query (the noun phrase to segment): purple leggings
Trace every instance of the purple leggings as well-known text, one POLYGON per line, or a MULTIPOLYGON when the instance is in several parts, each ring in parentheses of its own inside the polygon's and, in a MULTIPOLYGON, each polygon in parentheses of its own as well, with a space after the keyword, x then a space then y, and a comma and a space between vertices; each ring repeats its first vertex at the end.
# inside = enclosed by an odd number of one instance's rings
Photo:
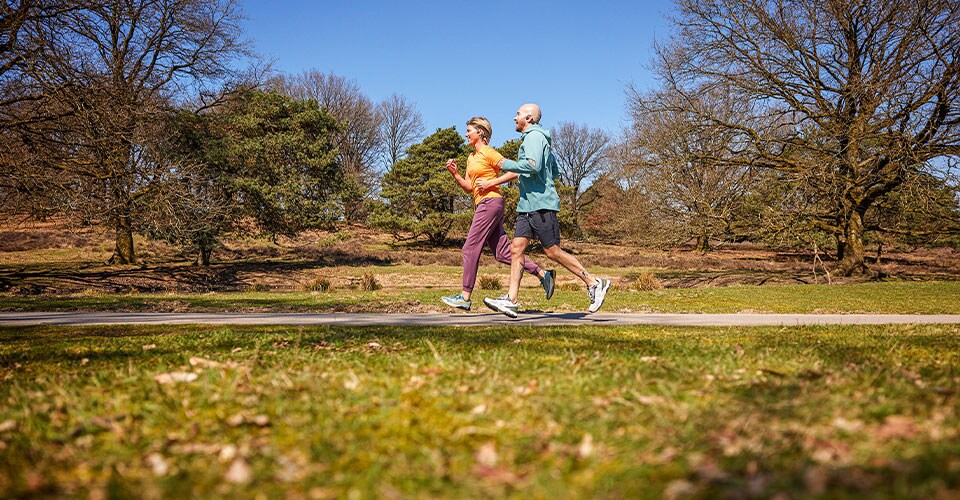
MULTIPOLYGON (((474 216, 462 250, 463 260, 463 270, 462 291, 472 292, 476 281, 480 257, 484 244, 491 248, 497 261, 506 264, 511 265, 510 241, 503 228, 504 206, 504 198, 488 198, 483 200, 476 206, 474 216)), ((524 270, 535 275, 540 271, 540 267, 529 259, 524 258, 524 270)))

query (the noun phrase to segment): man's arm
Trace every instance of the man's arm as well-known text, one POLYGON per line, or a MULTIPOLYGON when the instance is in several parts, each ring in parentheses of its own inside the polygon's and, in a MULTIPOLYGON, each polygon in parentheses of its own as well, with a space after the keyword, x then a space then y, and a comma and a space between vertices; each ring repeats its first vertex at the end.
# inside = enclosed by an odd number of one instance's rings
POLYGON ((518 160, 514 161, 505 159, 500 163, 500 168, 503 170, 520 174, 529 173, 538 173, 544 162, 543 153, 545 149, 546 139, 541 133, 530 133, 525 137, 518 154, 518 160))

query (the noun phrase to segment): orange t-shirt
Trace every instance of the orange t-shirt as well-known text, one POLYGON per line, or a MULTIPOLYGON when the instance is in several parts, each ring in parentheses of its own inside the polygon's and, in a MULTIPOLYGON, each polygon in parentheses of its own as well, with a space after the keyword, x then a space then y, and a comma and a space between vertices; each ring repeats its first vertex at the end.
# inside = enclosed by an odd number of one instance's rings
POLYGON ((498 186, 490 187, 481 192, 477 185, 477 180, 482 179, 487 179, 491 180, 496 178, 500 175, 500 170, 497 165, 503 157, 500 153, 490 146, 483 146, 480 150, 470 153, 467 159, 467 166, 466 173, 472 187, 475 206, 485 199, 502 197, 498 186))

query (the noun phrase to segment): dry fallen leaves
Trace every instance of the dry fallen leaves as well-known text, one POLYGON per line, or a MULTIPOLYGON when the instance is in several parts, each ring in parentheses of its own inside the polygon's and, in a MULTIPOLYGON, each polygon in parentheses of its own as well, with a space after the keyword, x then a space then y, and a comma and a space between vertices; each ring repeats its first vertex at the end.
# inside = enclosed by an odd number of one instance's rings
POLYGON ((233 461, 224 476, 224 478, 227 482, 235 484, 248 484, 252 479, 252 471, 250 466, 246 460, 242 457, 236 457, 233 461))
POLYGON ((165 476, 169 471, 170 467, 167 461, 160 453, 154 452, 146 457, 146 461, 155 476, 165 476))
POLYGON ((475 459, 478 464, 488 467, 493 467, 497 464, 498 456, 495 443, 491 441, 486 443, 479 448, 475 454, 475 459))
POLYGON ((594 451, 593 439, 591 434, 587 432, 583 437, 581 441, 577 447, 577 456, 582 459, 588 458, 593 455, 594 451))
POLYGON ((142 348, 144 351, 151 350, 156 348, 156 345, 154 344, 146 344, 148 345, 143 345, 142 348))
POLYGON ((171 372, 169 373, 159 374, 155 376, 155 380, 159 383, 164 385, 182 382, 193 382, 198 378, 198 374, 191 372, 171 372))
POLYGON ((899 415, 891 415, 886 417, 883 424, 875 431, 875 435, 882 440, 903 439, 909 439, 914 437, 919 434, 919 430, 914 421, 910 417, 899 415))
POLYGON ((670 482, 664 490, 663 497, 668 500, 676 500, 691 497, 696 493, 697 489, 693 483, 685 479, 678 479, 670 482))
POLYGON ((196 357, 189 357, 189 363, 191 366, 205 368, 213 368, 220 367, 221 363, 206 358, 196 357))
POLYGON ((262 414, 251 417, 238 413, 228 418, 225 423, 232 427, 237 427, 243 425, 254 425, 260 427, 265 427, 270 425, 270 420, 268 416, 262 414))

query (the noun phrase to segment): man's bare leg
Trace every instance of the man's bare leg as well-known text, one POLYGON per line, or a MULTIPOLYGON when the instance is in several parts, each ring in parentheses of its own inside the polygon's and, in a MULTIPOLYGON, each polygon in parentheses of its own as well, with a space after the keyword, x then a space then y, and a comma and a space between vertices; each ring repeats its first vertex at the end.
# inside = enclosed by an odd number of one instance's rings
POLYGON ((561 249, 560 245, 555 245, 543 249, 547 257, 561 265, 578 277, 588 286, 593 285, 596 281, 590 274, 574 256, 561 249))
POLYGON ((518 302, 518 298, 521 279, 524 268, 524 257, 525 251, 529 244, 529 238, 515 237, 511 242, 511 266, 510 283, 508 295, 511 301, 518 302))

